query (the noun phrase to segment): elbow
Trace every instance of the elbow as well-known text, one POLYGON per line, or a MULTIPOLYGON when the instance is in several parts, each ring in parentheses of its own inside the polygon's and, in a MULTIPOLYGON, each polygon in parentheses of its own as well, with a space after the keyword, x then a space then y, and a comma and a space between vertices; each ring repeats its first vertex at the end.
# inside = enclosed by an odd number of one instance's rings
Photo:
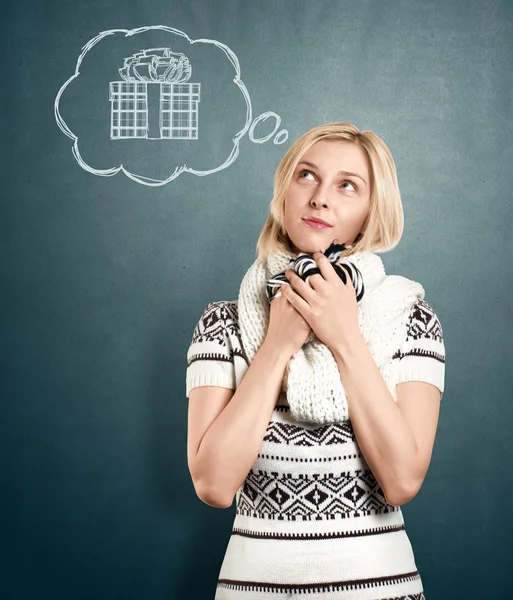
POLYGON ((417 494, 421 486, 416 483, 409 486, 396 486, 390 489, 384 490, 386 500, 388 504, 395 506, 400 506, 405 504, 412 500, 417 494))
POLYGON ((196 493, 200 500, 211 507, 218 508, 229 508, 233 502, 233 496, 228 497, 226 493, 222 494, 218 490, 214 489, 210 486, 195 484, 196 493))

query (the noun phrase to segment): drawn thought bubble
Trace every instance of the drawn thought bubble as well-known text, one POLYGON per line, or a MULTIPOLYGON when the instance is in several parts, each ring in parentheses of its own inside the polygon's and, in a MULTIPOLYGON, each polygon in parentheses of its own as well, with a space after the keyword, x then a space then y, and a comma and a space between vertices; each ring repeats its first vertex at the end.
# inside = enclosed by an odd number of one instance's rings
POLYGON ((273 138, 274 144, 282 144, 288 137, 288 131, 280 128, 281 118, 271 110, 262 114, 253 121, 250 95, 241 78, 239 62, 235 54, 223 43, 208 39, 191 40, 184 32, 165 26, 151 26, 131 30, 115 29, 102 32, 85 44, 77 60, 75 72, 61 87, 55 99, 54 110, 57 123, 63 132, 73 140, 72 153, 81 167, 94 175, 111 176, 121 171, 131 179, 145 185, 158 186, 168 183, 184 172, 205 176, 228 167, 238 157, 240 140, 247 133, 253 143, 263 143, 273 138), (274 125, 270 133, 258 138, 255 131, 267 121, 274 125), (225 135, 233 129, 234 134, 225 135))

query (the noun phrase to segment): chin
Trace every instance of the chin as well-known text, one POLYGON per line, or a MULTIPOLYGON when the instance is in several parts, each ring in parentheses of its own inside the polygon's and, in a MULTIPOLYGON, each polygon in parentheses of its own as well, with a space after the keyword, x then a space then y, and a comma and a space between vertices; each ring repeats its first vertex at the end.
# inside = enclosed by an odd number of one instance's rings
POLYGON ((317 247, 310 247, 302 248, 300 249, 295 246, 294 247, 293 252, 298 253, 305 253, 312 254, 320 250, 322 246, 324 249, 324 245, 321 245, 321 246, 317 247))
POLYGON ((301 248, 298 248, 296 244, 292 244, 293 252, 299 253, 302 252, 310 254, 321 250, 321 247, 323 252, 330 246, 333 241, 332 239, 323 239, 325 240, 318 239, 318 240, 304 244, 301 248))

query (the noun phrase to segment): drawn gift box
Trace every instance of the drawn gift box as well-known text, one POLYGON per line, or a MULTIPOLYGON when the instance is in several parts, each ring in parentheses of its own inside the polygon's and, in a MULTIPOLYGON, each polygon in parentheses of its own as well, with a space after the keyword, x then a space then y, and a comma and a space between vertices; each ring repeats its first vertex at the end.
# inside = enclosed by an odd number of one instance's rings
POLYGON ((200 100, 200 83, 187 83, 191 75, 191 66, 185 54, 173 52, 168 48, 157 48, 144 50, 124 59, 124 66, 118 70, 123 80, 109 82, 109 99, 111 103, 111 118, 110 135, 111 139, 131 139, 135 138, 158 139, 198 139, 198 104, 200 100))

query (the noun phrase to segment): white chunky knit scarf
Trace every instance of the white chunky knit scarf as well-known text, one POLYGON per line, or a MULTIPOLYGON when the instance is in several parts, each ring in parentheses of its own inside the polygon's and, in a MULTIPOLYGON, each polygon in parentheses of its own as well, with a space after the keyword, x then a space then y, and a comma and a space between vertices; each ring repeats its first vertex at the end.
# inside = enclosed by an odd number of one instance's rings
MULTIPOLYGON (((406 338, 406 328, 411 307, 419 299, 424 299, 424 289, 420 283, 401 276, 386 275, 382 260, 378 255, 369 251, 359 251, 346 258, 340 258, 340 253, 329 252, 333 245, 325 252, 336 270, 340 269, 339 265, 350 263, 349 267, 358 297, 358 317, 359 327, 373 357, 394 399, 397 400, 395 386, 392 356, 406 338), (363 280, 364 294, 358 288, 358 279, 353 278, 355 271, 363 280)), ((336 361, 330 349, 312 331, 301 349, 292 356, 288 363, 282 383, 282 389, 286 394, 291 413, 298 421, 324 424, 349 420, 347 400, 336 361)), ((266 262, 257 258, 245 274, 241 283, 238 298, 239 327, 245 353, 251 362, 265 339, 269 322, 270 302, 273 296, 272 289, 283 281, 287 281, 284 271, 288 268, 293 268, 300 277, 304 270, 304 258, 308 257, 315 263, 311 255, 304 253, 295 254, 287 251, 271 252, 266 262)))

